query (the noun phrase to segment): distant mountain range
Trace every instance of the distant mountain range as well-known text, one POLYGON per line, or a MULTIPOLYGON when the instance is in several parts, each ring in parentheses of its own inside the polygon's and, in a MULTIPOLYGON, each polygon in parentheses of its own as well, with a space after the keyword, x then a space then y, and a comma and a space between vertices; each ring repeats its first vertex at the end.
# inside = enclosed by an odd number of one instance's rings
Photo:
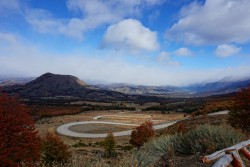
MULTIPOLYGON (((152 97, 148 97, 134 96, 114 91, 100 89, 93 86, 87 84, 74 76, 68 75, 61 75, 49 73, 45 73, 39 77, 25 84, 18 84, 12 85, 14 84, 2 86, 3 91, 10 94, 19 96, 30 99, 43 98, 78 98, 82 100, 97 101, 131 101, 149 100, 154 98, 152 97)), ((157 98, 158 101, 161 98, 157 98)))
POLYGON ((49 73, 46 73, 35 79, 31 78, 4 80, 0 80, 0 87, 5 91, 12 94, 17 94, 26 97, 46 97, 65 96, 80 97, 86 99, 93 100, 116 100, 114 99, 123 100, 133 100, 140 96, 181 97, 191 97, 204 96, 224 94, 235 92, 241 89, 250 85, 250 78, 247 78, 239 80, 221 80, 216 82, 196 84, 184 87, 164 86, 147 86, 124 84, 103 84, 89 85, 74 76, 68 75, 61 75, 49 73))
POLYGON ((245 87, 250 86, 250 78, 245 78, 247 79, 235 80, 221 80, 216 82, 206 83, 195 84, 183 87, 165 86, 143 86, 124 84, 104 84, 94 85, 98 88, 102 89, 115 91, 128 94, 139 95, 158 95, 162 96, 165 95, 168 97, 179 97, 183 96, 187 97, 208 96, 213 95, 226 94, 236 92, 245 87))
POLYGON ((61 75, 49 73, 45 73, 39 77, 23 85, 16 85, 4 86, 3 89, 5 92, 16 95, 19 95, 23 97, 33 98, 38 97, 55 97, 62 96, 77 97, 81 97, 85 99, 91 99, 98 98, 100 100, 103 98, 112 99, 116 97, 120 99, 126 98, 127 95, 122 94, 122 93, 107 91, 98 90, 88 85, 76 77, 69 75, 61 75))
POLYGON ((225 94, 239 91, 242 87, 243 88, 250 86, 250 78, 244 78, 246 79, 234 80, 222 80, 215 82, 199 84, 195 84, 187 87, 182 88, 190 92, 192 92, 196 94, 212 95, 219 94, 225 94))
POLYGON ((99 84, 94 86, 97 88, 115 91, 127 94, 138 95, 163 95, 181 93, 185 93, 185 91, 177 87, 171 86, 146 86, 138 85, 120 84, 99 84))
POLYGON ((4 86, 17 85, 23 85, 33 80, 35 78, 29 77, 25 78, 0 78, 0 86, 4 86))

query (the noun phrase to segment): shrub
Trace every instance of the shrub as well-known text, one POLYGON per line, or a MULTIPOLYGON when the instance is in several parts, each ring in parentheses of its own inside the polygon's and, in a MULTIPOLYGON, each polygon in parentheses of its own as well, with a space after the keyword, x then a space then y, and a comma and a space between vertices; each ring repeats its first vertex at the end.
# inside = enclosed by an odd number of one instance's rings
POLYGON ((241 129, 246 132, 250 132, 250 86, 249 88, 243 89, 236 95, 234 102, 233 109, 229 114, 229 123, 233 126, 241 129))
POLYGON ((179 154, 192 154, 196 153, 203 154, 209 154, 222 149, 230 146, 242 141, 246 137, 239 131, 234 129, 230 126, 224 125, 219 126, 207 125, 202 125, 191 131, 183 135, 180 135, 180 141, 177 137, 175 139, 172 146, 174 151, 179 154))
POLYGON ((84 147, 88 145, 82 142, 77 142, 79 143, 75 143, 75 144, 71 146, 76 148, 79 147, 84 147))
POLYGON ((110 132, 105 139, 103 145, 105 150, 105 154, 107 157, 111 157, 115 155, 115 148, 116 142, 115 144, 115 139, 112 132, 110 132))
POLYGON ((241 132, 236 130, 229 126, 223 126, 201 125, 195 129, 191 130, 184 134, 178 134, 166 136, 161 136, 152 140, 144 145, 138 153, 137 158, 141 166, 146 166, 151 164, 151 165, 159 161, 160 157, 165 156, 171 156, 172 154, 177 155, 185 155, 198 154, 200 155, 205 154, 209 154, 233 145, 238 143, 244 140, 245 136, 241 132))
POLYGON ((131 145, 118 145, 115 147, 123 151, 129 151, 133 149, 134 147, 131 145))
POLYGON ((14 167, 19 166, 20 163, 23 162, 28 164, 33 162, 39 160, 40 156, 40 140, 37 135, 34 124, 31 118, 28 114, 25 106, 20 104, 16 99, 0 92, 0 166, 4 166, 8 167, 9 166, 14 167))
POLYGON ((60 163, 64 164, 64 163, 68 162, 71 156, 71 152, 69 150, 68 146, 63 143, 60 139, 60 138, 56 136, 51 133, 48 133, 46 137, 43 142, 42 149, 43 149, 43 153, 42 160, 45 164, 50 165, 54 163, 60 163))
POLYGON ((104 146, 104 141, 99 141, 101 142, 95 142, 94 145, 97 146, 104 146))
POLYGON ((171 136, 165 136, 165 135, 160 137, 152 139, 150 142, 144 144, 141 148, 135 155, 137 159, 140 166, 142 167, 152 165, 159 160, 162 155, 164 155, 169 152, 171 144, 171 136))
POLYGON ((186 133, 189 129, 186 128, 185 124, 180 122, 181 123, 176 123, 172 125, 171 125, 161 132, 161 134, 174 135, 172 134, 179 133, 186 133))
POLYGON ((143 123, 139 126, 134 129, 131 133, 131 137, 129 141, 130 143, 131 144, 139 148, 146 142, 148 141, 155 136, 155 132, 153 128, 153 123, 151 121, 147 121, 143 123))
MULTIPOLYGON (((78 154, 74 154, 68 163, 55 163, 51 164, 51 167, 139 167, 138 162, 134 156, 130 154, 129 155, 125 155, 116 159, 112 159, 112 161, 105 161, 102 157, 98 155, 94 156, 86 156, 78 154)), ((48 167, 48 165, 43 162, 40 162, 35 164, 31 167, 48 167)), ((27 167, 24 163, 21 167, 27 167)))

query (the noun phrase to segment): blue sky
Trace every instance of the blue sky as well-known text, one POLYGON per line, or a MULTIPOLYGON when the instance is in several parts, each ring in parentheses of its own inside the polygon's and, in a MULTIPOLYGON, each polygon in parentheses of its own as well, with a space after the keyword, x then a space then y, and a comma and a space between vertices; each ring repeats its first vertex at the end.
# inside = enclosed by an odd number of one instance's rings
POLYGON ((250 0, 135 0, 16 0, 0 0, 0 76, 8 76, 31 77, 38 76, 46 72, 75 75, 83 80, 110 83, 127 83, 149 85, 185 85, 194 83, 219 80, 226 77, 239 78, 250 76, 250 16, 250 0))

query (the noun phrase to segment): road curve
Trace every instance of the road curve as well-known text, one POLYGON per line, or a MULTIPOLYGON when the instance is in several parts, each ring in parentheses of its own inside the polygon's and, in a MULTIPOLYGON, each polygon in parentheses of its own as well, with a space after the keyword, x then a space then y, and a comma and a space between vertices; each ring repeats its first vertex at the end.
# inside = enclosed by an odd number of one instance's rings
MULTIPOLYGON (((87 124, 109 124, 114 125, 133 126, 139 126, 136 124, 129 124, 112 122, 96 121, 82 121, 80 122, 74 122, 62 125, 57 128, 57 132, 63 135, 70 136, 70 137, 89 138, 103 138, 107 136, 107 133, 96 134, 84 133, 79 133, 69 130, 69 127, 76 125, 87 124)), ((181 120, 177 120, 177 121, 170 122, 157 125, 155 125, 152 127, 156 130, 165 128, 176 123, 177 122, 181 121, 181 120)), ((116 136, 123 136, 130 135, 132 130, 126 130, 128 131, 114 132, 113 135, 116 136)), ((228 114, 229 111, 227 110, 223 111, 217 112, 215 113, 211 113, 207 115, 215 115, 228 114)), ((96 116, 98 117, 94 117, 96 120, 104 116, 96 116)), ((181 119, 183 120, 187 119, 191 119, 189 118, 184 118, 186 119, 181 119)))
POLYGON ((142 114, 134 114, 134 116, 128 116, 124 115, 120 114, 122 115, 103 115, 94 117, 93 120, 97 120, 104 117, 104 118, 107 117, 118 117, 116 118, 123 117, 128 117, 126 118, 131 117, 135 117, 136 115, 139 116, 143 117, 145 119, 150 118, 153 116, 142 114))
MULTIPOLYGON (((103 138, 107 136, 107 133, 95 134, 85 133, 81 133, 75 132, 70 130, 69 127, 76 125, 89 124, 108 124, 115 125, 132 126, 139 126, 136 124, 131 124, 119 123, 111 122, 93 121, 83 121, 81 122, 74 122, 62 125, 57 128, 57 132, 63 135, 64 135, 72 137, 89 138, 103 138)), ((171 122, 163 124, 153 126, 155 130, 156 130, 160 129, 165 128, 177 122, 178 121, 173 121, 175 122, 171 122)), ((130 135, 132 130, 126 130, 128 131, 114 132, 113 135, 116 136, 123 136, 130 135)))
POLYGON ((211 116, 218 115, 224 115, 229 113, 231 111, 227 110, 223 110, 225 111, 220 111, 213 113, 207 114, 211 116))

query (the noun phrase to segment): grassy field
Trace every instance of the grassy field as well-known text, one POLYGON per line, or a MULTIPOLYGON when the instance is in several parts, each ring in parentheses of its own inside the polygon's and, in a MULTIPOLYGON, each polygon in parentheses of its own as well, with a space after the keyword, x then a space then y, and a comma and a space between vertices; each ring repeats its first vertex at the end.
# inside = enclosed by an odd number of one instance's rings
MULTIPOLYGON (((147 112, 143 112, 137 111, 137 112, 114 110, 108 111, 89 111, 71 115, 55 116, 50 117, 46 118, 43 118, 36 122, 36 127, 41 137, 45 136, 47 132, 51 132, 59 136, 64 142, 70 146, 78 146, 76 147, 72 147, 73 152, 78 152, 90 153, 102 150, 102 147, 97 144, 105 140, 102 138, 93 139, 85 138, 77 138, 69 137, 57 134, 56 129, 60 125, 72 122, 89 121, 93 121, 96 116, 103 116, 96 120, 98 121, 119 122, 123 123, 134 124, 141 124, 147 120, 151 120, 154 124, 158 124, 178 120, 184 118, 184 114, 180 113, 161 114, 153 111, 147 112)), ((73 131, 79 132, 96 133, 106 133, 111 131, 114 132, 132 129, 133 127, 124 126, 102 125, 104 124, 97 125, 90 124, 86 125, 80 125, 75 127, 71 127, 73 131)), ((120 137, 116 137, 116 141, 118 146, 118 151, 121 147, 130 145, 129 142, 130 136, 122 136, 120 137)), ((67 110, 60 107, 58 108, 54 107, 49 109, 51 113, 53 109, 58 113, 60 109, 67 110)), ((146 106, 155 105, 155 103, 150 104, 146 104, 146 106)), ((74 108, 70 108, 71 111, 74 108)))
POLYGON ((104 124, 106 125, 100 124, 80 124, 82 125, 77 125, 69 127, 69 130, 80 133, 90 133, 88 134, 95 133, 106 133, 110 131, 113 132, 118 132, 128 130, 134 128, 133 126, 126 126, 118 125, 114 125, 104 124))
MULTIPOLYGON (((132 111, 124 109, 115 110, 111 109, 105 110, 106 107, 115 106, 119 103, 102 103, 81 101, 83 102, 72 103, 71 105, 59 106, 39 106, 36 108, 36 112, 40 112, 44 115, 48 114, 50 116, 40 118, 36 123, 36 127, 41 137, 45 136, 47 132, 51 132, 60 137, 65 144, 69 145, 71 150, 74 154, 89 157, 97 157, 104 154, 103 144, 104 138, 77 138, 61 135, 56 132, 56 128, 61 125, 74 122, 89 121, 99 121, 123 123, 130 124, 134 124, 138 125, 148 120, 152 121, 155 125, 183 119, 189 117, 192 119, 188 119, 178 122, 182 125, 176 124, 166 129, 157 130, 157 136, 164 134, 173 135, 178 131, 182 131, 184 132, 194 128, 202 124, 211 124, 213 125, 226 124, 227 117, 226 115, 216 116, 200 116, 191 118, 191 114, 179 111, 180 110, 175 108, 182 108, 185 102, 170 104, 163 104, 155 102, 140 104, 131 103, 123 104, 127 107, 136 107, 135 111, 132 111), (172 106, 174 109, 163 113, 162 109, 171 109, 172 106), (91 107, 91 110, 81 110, 85 107, 91 107), (101 108, 101 110, 97 109, 101 108)), ((111 131, 114 132, 129 130, 135 128, 132 126, 97 124, 82 124, 80 125, 70 127, 70 130, 81 133, 106 133, 111 131)), ((120 137, 115 137, 116 143, 115 150, 119 157, 123 157, 127 154, 131 154, 132 147, 129 142, 130 136, 122 136, 120 137)), ((178 166, 185 166, 185 162, 190 158, 190 163, 194 164, 197 163, 197 166, 207 166, 199 162, 199 158, 194 155, 188 156, 176 156, 173 160, 177 162, 178 160, 178 166)), ((102 156, 104 162, 115 162, 115 159, 107 159, 102 156)), ((187 107, 201 104, 195 103, 188 103, 187 107)), ((210 108, 216 105, 212 102, 211 106, 206 103, 210 108)), ((162 159, 164 165, 165 160, 162 159)), ((206 108, 206 105, 202 107, 206 108)))

